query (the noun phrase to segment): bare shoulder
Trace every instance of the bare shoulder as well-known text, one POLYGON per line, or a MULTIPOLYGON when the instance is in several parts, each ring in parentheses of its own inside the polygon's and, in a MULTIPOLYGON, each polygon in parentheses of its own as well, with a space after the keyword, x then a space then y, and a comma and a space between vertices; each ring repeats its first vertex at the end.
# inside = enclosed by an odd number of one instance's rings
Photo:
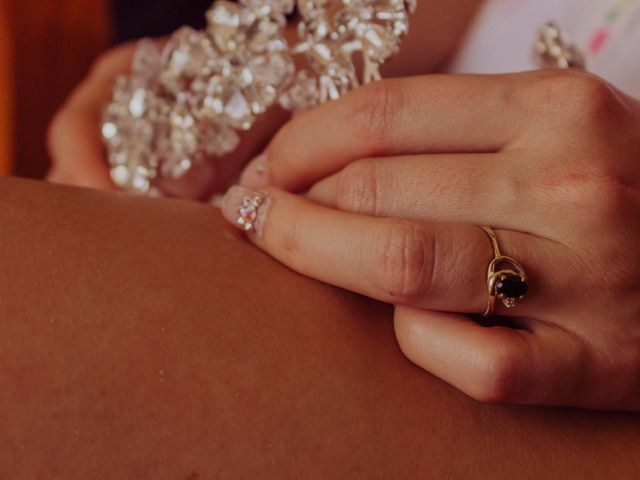
POLYGON ((159 201, 4 179, 0 181, 0 225, 0 325, 0 478, 124 478, 188 479, 193 478, 546 478, 564 474, 572 478, 634 478, 640 451, 640 416, 549 409, 514 408, 476 404, 405 361, 394 340, 390 308, 302 278, 253 249, 223 223, 215 209, 187 202, 159 201))

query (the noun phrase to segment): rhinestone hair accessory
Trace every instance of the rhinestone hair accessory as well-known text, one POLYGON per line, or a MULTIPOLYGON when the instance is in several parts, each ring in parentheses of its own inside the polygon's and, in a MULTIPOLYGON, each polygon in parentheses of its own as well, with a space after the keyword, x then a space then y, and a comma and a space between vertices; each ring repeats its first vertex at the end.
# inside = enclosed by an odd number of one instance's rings
POLYGON ((239 142, 239 132, 249 130, 263 113, 276 104, 294 112, 337 98, 360 85, 380 79, 380 67, 399 50, 401 38, 408 33, 409 14, 416 8, 416 0, 242 0, 238 3, 222 0, 214 3, 206 15, 207 29, 200 31, 185 27, 174 33, 161 52, 152 40, 141 40, 134 59, 131 74, 117 79, 111 102, 105 108, 101 133, 107 147, 112 179, 121 188, 139 193, 161 195, 157 183, 160 178, 181 178, 196 164, 221 157, 235 150, 239 142), (284 37, 286 18, 297 7, 299 15, 298 40, 291 46, 284 37), (362 79, 357 77, 356 56, 360 56, 363 67, 362 79), (306 60, 303 67, 296 70, 294 60, 297 56, 306 60))

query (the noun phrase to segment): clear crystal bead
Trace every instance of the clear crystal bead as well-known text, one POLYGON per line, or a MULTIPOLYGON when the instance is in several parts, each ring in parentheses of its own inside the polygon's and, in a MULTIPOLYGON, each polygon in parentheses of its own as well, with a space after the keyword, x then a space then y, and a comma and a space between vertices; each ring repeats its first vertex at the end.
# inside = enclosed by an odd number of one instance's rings
POLYGON ((301 70, 296 76, 290 87, 282 93, 279 99, 280 105, 287 110, 302 110, 310 108, 317 105, 319 101, 319 90, 317 78, 312 76, 305 70, 301 70))
POLYGON ((137 75, 140 75, 148 79, 150 79, 158 75, 161 70, 163 65, 160 51, 154 41, 150 39, 144 39, 139 41, 134 56, 132 63, 132 72, 137 75))
POLYGON ((291 14, 295 6, 295 0, 240 0, 241 3, 246 6, 252 8, 258 8, 267 7, 276 12, 284 14, 291 14))
POLYGON ((516 299, 514 298, 506 297, 502 297, 501 299, 506 308, 514 308, 516 304, 516 299))
POLYGON ((235 128, 243 130, 251 128, 257 116, 267 110, 277 99, 278 94, 290 81, 294 70, 293 61, 287 51, 288 47, 281 34, 282 22, 279 17, 273 15, 274 11, 287 6, 276 2, 244 2, 253 9, 224 1, 215 4, 208 13, 209 31, 225 59, 220 64, 218 74, 209 79, 206 94, 202 100, 203 113, 208 118, 219 123, 227 123, 235 128), (272 7, 262 8, 266 5, 272 7))
MULTIPOLYGON (((367 83, 381 78, 379 67, 398 51, 401 37, 408 32, 408 13, 416 7, 415 1, 397 0, 342 0, 342 6, 330 20, 327 13, 332 2, 328 0, 311 0, 298 2, 302 20, 298 29, 301 41, 292 51, 297 54, 305 54, 310 66, 318 78, 319 102, 337 98, 360 84, 354 66, 353 55, 359 52, 363 58, 364 67, 363 82, 367 83)), ((280 102, 284 105, 294 104, 289 90, 286 97, 280 102)))
POLYGON ((210 59, 215 57, 216 53, 211 45, 211 41, 205 33, 197 31, 189 27, 184 27, 173 34, 163 52, 164 61, 166 65, 160 76, 161 85, 169 92, 176 95, 189 89, 195 78, 207 72, 210 59))

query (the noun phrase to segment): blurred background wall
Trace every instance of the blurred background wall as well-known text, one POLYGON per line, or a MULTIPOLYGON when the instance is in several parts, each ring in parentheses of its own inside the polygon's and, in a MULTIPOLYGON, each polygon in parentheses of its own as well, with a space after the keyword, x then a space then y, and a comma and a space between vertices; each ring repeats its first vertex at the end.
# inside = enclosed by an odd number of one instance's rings
POLYGON ((51 118, 62 105, 68 95, 84 76, 97 55, 114 43, 130 39, 167 34, 185 23, 198 27, 203 26, 204 12, 213 0, 0 0, 0 173, 12 173, 22 176, 40 178, 48 171, 49 163, 46 147, 46 131, 51 118))
MULTIPOLYGON (((10 133, 5 129, 4 138, 11 139, 12 163, 12 172, 21 176, 42 177, 49 167, 45 143, 47 126, 53 114, 61 105, 68 94, 84 75, 96 55, 107 47, 110 37, 109 17, 106 0, 0 0, 0 36, 2 40, 2 71, 4 96, 0 97, 6 113, 9 100, 12 104, 10 133), (12 90, 5 89, 6 84, 12 85, 12 90), (11 92, 7 99, 7 92, 11 92)), ((6 145, 3 154, 6 163, 6 145)))
POLYGON ((12 146, 12 137, 13 109, 12 94, 13 84, 12 72, 10 67, 13 63, 12 56, 13 49, 11 43, 11 37, 9 34, 9 21, 6 0, 0 0, 0 173, 6 173, 11 169, 12 146))

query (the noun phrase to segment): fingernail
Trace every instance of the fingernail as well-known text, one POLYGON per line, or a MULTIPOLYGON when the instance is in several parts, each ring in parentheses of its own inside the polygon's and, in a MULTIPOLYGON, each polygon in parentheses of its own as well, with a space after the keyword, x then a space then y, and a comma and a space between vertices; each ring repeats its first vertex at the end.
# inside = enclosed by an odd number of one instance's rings
POLYGON ((268 159, 266 153, 264 153, 251 160, 242 173, 240 179, 240 185, 253 189, 260 189, 266 187, 269 183, 269 174, 268 159))
POLYGON ((241 186, 234 186, 227 192, 222 200, 221 208, 224 217, 238 228, 246 232, 260 235, 262 226, 270 203, 268 197, 261 193, 246 188, 241 186))

